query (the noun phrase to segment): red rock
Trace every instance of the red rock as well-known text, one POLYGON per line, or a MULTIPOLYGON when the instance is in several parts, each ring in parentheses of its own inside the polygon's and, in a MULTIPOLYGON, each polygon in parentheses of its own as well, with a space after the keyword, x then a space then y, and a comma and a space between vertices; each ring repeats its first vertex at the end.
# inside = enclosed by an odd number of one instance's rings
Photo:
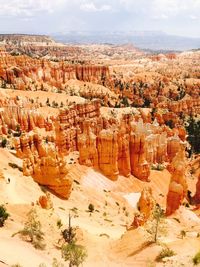
POLYGON ((78 141, 79 159, 79 163, 83 165, 90 166, 94 166, 96 169, 98 166, 98 158, 97 143, 97 139, 95 134, 91 131, 90 127, 90 123, 89 121, 85 121, 83 124, 83 133, 79 134, 78 135, 78 141))
POLYGON ((179 151, 174 158, 171 164, 170 170, 171 174, 171 179, 169 187, 168 195, 167 196, 166 215, 170 215, 174 213, 180 206, 183 200, 187 195, 187 189, 186 172, 186 168, 187 164, 185 156, 185 148, 182 144, 179 151))
POLYGON ((123 131, 119 131, 118 138, 118 165, 119 173, 127 177, 129 177, 131 173, 130 158, 130 149, 129 145, 130 139, 129 135, 127 134, 123 131))
POLYGON ((63 198, 68 199, 70 195, 72 186, 72 181, 67 175, 68 171, 67 170, 66 163, 62 157, 58 153, 55 148, 50 144, 46 144, 42 141, 41 137, 36 134, 29 136, 23 134, 21 138, 16 141, 15 142, 17 153, 17 155, 24 159, 23 164, 23 174, 26 176, 32 176, 36 182, 40 184, 48 187, 58 195, 63 198), (20 142, 20 148, 18 147, 20 142))
POLYGON ((149 220, 148 219, 151 215, 153 211, 155 204, 155 200, 153 199, 152 190, 150 187, 145 187, 142 192, 138 203, 138 208, 141 214, 142 212, 144 220, 145 221, 149 220))
POLYGON ((46 195, 43 195, 39 197, 39 201, 38 201, 40 206, 44 209, 51 209, 53 206, 53 204, 50 198, 50 195, 47 191, 46 195))
POLYGON ((98 142, 97 144, 99 156, 99 167, 102 172, 112 180, 116 180, 118 177, 119 172, 118 167, 118 151, 117 132, 109 129, 107 130, 102 130, 99 135, 98 138, 98 142))
POLYGON ((145 137, 144 135, 132 134, 130 140, 130 154, 131 172, 132 174, 139 179, 147 182, 150 174, 150 167, 148 163, 145 158, 145 137))

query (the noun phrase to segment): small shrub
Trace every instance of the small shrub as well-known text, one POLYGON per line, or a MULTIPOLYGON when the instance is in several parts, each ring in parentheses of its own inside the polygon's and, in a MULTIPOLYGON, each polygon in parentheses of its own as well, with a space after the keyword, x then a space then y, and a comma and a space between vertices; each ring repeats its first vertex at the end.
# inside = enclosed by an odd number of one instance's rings
POLYGON ((63 257, 65 261, 69 261, 69 265, 70 267, 75 266, 80 266, 85 260, 87 256, 87 254, 86 250, 83 246, 75 244, 76 243, 71 243, 69 244, 65 244, 63 245, 61 250, 62 256, 63 257))
POLYGON ((6 210, 6 209, 2 204, 0 207, 0 227, 3 227, 4 226, 4 222, 8 219, 9 215, 6 210))
POLYGON ((129 212, 127 211, 125 211, 125 216, 128 217, 129 216, 129 212))
POLYGON ((93 204, 90 203, 88 207, 88 211, 92 213, 94 210, 95 209, 93 204))
POLYGON ((69 213, 69 219, 68 228, 67 228, 61 232, 62 236, 65 241, 66 242, 70 244, 70 243, 74 243, 76 240, 75 236, 76 238, 75 227, 74 229, 71 225, 71 216, 69 213))
POLYGON ((53 260, 52 267, 64 267, 64 264, 63 264, 59 262, 58 261, 56 258, 53 258, 53 260))
MULTIPOLYGON (((61 207, 58 208, 62 210, 65 211, 65 208, 61 207)), ((46 189, 46 191, 47 191, 47 190, 46 189)))
POLYGON ((13 132, 13 136, 16 137, 20 137, 22 133, 20 131, 18 132, 13 132))
POLYGON ((11 265, 11 267, 22 267, 22 265, 18 264, 13 264, 15 265, 11 265))
POLYGON ((9 162, 8 165, 14 169, 18 169, 21 173, 23 170, 23 168, 14 163, 9 162))
POLYGON ((66 241, 64 242, 71 243, 73 241, 74 241, 76 235, 74 230, 70 225, 69 227, 61 232, 62 235, 64 240, 66 241))
POLYGON ((2 147, 5 148, 7 144, 7 139, 5 138, 3 138, 1 144, 2 147))
POLYGON ((23 229, 16 233, 11 236, 15 236, 16 234, 20 234, 21 237, 25 237, 26 239, 26 241, 31 242, 36 249, 41 249, 41 250, 45 248, 45 244, 43 242, 44 238, 44 234, 41 229, 41 224, 39 220, 38 219, 37 214, 35 209, 32 209, 27 215, 28 220, 26 222, 23 229))
MULTIPOLYGON (((64 267, 64 264, 63 264, 59 262, 58 261, 56 258, 53 258, 52 267, 64 267)), ((48 266, 44 263, 42 263, 37 267, 46 267, 48 266)))
POLYGON ((152 212, 152 216, 151 214, 150 220, 148 220, 145 226, 147 232, 150 236, 151 242, 153 242, 157 243, 159 236, 162 230, 163 233, 164 227, 164 211, 157 202, 153 211, 152 212))
POLYGON ((63 224, 62 223, 61 219, 58 219, 57 221, 57 225, 59 229, 61 228, 63 224))
POLYGON ((180 233, 181 238, 183 239, 186 235, 186 231, 185 230, 181 230, 180 233))
POLYGON ((156 260, 158 262, 162 261, 163 258, 170 257, 175 255, 175 252, 167 247, 163 248, 161 252, 157 255, 156 260))
POLYGON ((21 172, 23 172, 23 168, 19 166, 18 165, 18 170, 21 172))
POLYGON ((197 253, 196 254, 193 258, 192 260, 194 265, 198 265, 200 262, 200 251, 197 253))
POLYGON ((70 209, 73 213, 77 215, 78 213, 78 208, 74 207, 71 209, 70 209))
POLYGON ((177 221, 179 224, 180 222, 180 220, 178 218, 174 217, 173 219, 177 221))
POLYGON ((163 171, 164 170, 164 166, 161 164, 153 164, 151 168, 152 170, 163 171))
POLYGON ((13 136, 16 137, 20 137, 21 135, 21 131, 17 131, 19 132, 13 132, 13 136))
POLYGON ((14 169, 18 168, 18 165, 14 163, 9 162, 8 165, 14 169))

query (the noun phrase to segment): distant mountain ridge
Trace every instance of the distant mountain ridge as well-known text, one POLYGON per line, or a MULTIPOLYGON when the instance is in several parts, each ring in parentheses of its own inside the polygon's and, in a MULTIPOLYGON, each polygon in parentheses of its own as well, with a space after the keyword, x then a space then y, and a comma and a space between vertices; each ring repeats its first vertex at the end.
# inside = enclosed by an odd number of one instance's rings
POLYGON ((69 31, 65 33, 57 33, 52 35, 56 41, 72 44, 102 44, 106 43, 119 45, 127 43, 131 43, 135 46, 141 49, 160 50, 184 51, 187 50, 196 49, 200 47, 200 38, 194 38, 170 35, 160 31, 145 31, 119 32, 121 31, 113 32, 77 32, 69 31))
POLYGON ((135 31, 123 32, 119 31, 111 32, 95 32, 81 31, 77 32, 73 31, 68 31, 65 33, 59 33, 51 34, 51 36, 46 35, 28 34, 0 34, 0 43, 7 43, 16 45, 23 44, 32 44, 37 43, 43 45, 47 44, 52 45, 56 44, 56 42, 68 44, 108 44, 120 46, 126 44, 132 45, 140 49, 151 52, 154 51, 182 51, 200 49, 200 38, 194 38, 171 35, 165 33, 161 31, 135 31))
POLYGON ((24 43, 55 43, 55 42, 50 36, 44 35, 26 34, 0 34, 0 42, 7 42, 15 44, 19 42, 24 43))

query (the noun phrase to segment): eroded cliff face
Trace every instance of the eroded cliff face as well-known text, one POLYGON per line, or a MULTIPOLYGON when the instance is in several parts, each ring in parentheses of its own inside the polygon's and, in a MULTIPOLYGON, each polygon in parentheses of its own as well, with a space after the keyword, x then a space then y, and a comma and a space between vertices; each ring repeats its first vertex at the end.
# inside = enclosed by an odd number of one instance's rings
POLYGON ((139 133, 134 133, 131 135, 130 142, 130 155, 131 167, 131 171, 133 175, 141 180, 146 181, 148 181, 148 178, 150 174, 150 166, 148 162, 146 160, 145 147, 146 143, 145 140, 145 136, 142 132, 141 136, 139 133))
POLYGON ((48 131, 51 131, 53 126, 52 122, 50 118, 47 120, 42 114, 35 110, 26 108, 23 108, 16 105, 12 105, 14 106, 6 106, 4 107, 2 112, 0 112, 0 131, 2 129, 1 128, 5 128, 10 129, 16 131, 17 127, 22 131, 28 132, 33 130, 37 127, 39 128, 43 128, 48 131))
POLYGON ((72 183, 71 179, 67 176, 68 172, 65 160, 56 150, 54 143, 49 144, 45 144, 41 137, 36 133, 30 134, 24 134, 19 138, 15 139, 15 143, 16 151, 17 156, 23 159, 23 174, 26 176, 32 176, 35 181, 41 185, 45 185, 59 196, 68 199, 71 193, 72 183))
POLYGON ((144 123, 142 117, 135 116, 130 114, 124 115, 120 121, 115 118, 105 118, 100 115, 100 103, 96 100, 83 105, 76 105, 70 109, 62 109, 55 125, 56 133, 56 142, 58 149, 61 153, 66 154, 71 151, 78 150, 80 154, 79 163, 84 165, 97 167, 107 176, 114 180, 121 174, 127 177, 131 174, 144 181, 148 181, 150 173, 150 166, 154 163, 162 163, 170 161, 176 154, 179 149, 181 141, 177 133, 170 130, 165 126, 161 126, 155 121, 153 124, 149 123, 144 123))
POLYGON ((184 198, 187 197, 187 190, 188 188, 186 178, 186 170, 187 164, 185 154, 185 147, 186 146, 182 145, 179 150, 179 151, 176 155, 172 161, 171 165, 169 166, 169 170, 171 174, 171 180, 169 185, 169 189, 167 197, 166 214, 166 215, 170 215, 174 213, 180 206, 182 203, 184 198))
MULTIPOLYGON (((171 101, 167 103, 162 103, 158 104, 157 108, 166 108, 171 112, 169 115, 171 114, 171 118, 172 118, 173 114, 178 114, 183 113, 185 114, 198 113, 200 112, 200 100, 198 97, 194 98, 190 97, 191 96, 186 96, 186 97, 179 101, 171 101)), ((195 88, 194 91, 196 90, 195 88)), ((167 118, 166 119, 167 121, 167 118)))
POLYGON ((118 167, 118 135, 116 131, 114 130, 107 129, 103 129, 100 133, 98 137, 98 146, 97 144, 99 159, 99 167, 102 172, 111 179, 115 181, 118 177, 119 172, 118 167))
POLYGON ((42 59, 34 59, 27 56, 13 56, 6 54, 0 58, 0 78, 3 84, 5 83, 8 88, 14 88, 22 90, 48 90, 48 86, 60 89, 64 89, 66 81, 72 79, 76 79, 82 81, 103 84, 105 80, 109 80, 109 70, 107 66, 95 65, 70 65, 63 62, 53 62, 46 60, 42 59))
POLYGON ((129 177, 131 173, 131 169, 130 152, 130 137, 125 128, 121 127, 118 134, 118 165, 119 173, 126 177, 129 177))
POLYGON ((46 185, 62 197, 68 198, 71 188, 71 182, 67 175, 65 158, 70 152, 79 151, 79 163, 99 170, 111 180, 115 180, 121 175, 128 177, 132 174, 137 178, 143 181, 149 181, 151 164, 164 164, 172 161, 177 152, 180 148, 181 140, 177 131, 170 129, 164 125, 159 125, 156 120, 150 124, 148 117, 142 113, 134 114, 124 114, 120 119, 114 116, 106 117, 100 114, 100 100, 94 100, 80 104, 76 104, 65 108, 61 108, 57 116, 44 118, 37 110, 37 106, 33 106, 33 109, 19 108, 19 102, 11 105, 6 104, 0 115, 0 127, 2 134, 6 134, 11 128, 15 133, 15 128, 19 125, 21 136, 13 141, 16 151, 16 155, 24 160, 23 169, 25 175, 31 175, 39 184, 46 185), (38 132, 37 128, 42 130, 45 134, 41 138, 38 132))
POLYGON ((82 134, 80 129, 78 129, 78 133, 77 138, 79 154, 79 163, 83 165, 85 165, 89 167, 93 166, 98 169, 99 163, 97 147, 97 138, 95 134, 92 131, 90 127, 90 123, 87 119, 84 123, 83 121, 83 129, 82 134))

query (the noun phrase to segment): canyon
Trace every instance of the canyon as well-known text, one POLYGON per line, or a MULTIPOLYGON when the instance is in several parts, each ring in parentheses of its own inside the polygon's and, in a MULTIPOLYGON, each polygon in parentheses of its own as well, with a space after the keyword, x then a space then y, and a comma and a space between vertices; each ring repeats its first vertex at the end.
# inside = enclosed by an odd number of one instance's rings
POLYGON ((191 267, 191 255, 200 244, 199 239, 200 170, 199 145, 200 86, 199 51, 191 51, 179 53, 153 54, 146 53, 130 45, 119 46, 109 45, 66 45, 57 43, 48 36, 0 35, 0 201, 7 209, 10 215, 2 230, 2 241, 0 241, 1 260, 10 265, 18 261, 26 267, 29 263, 25 257, 12 256, 12 251, 3 250, 3 242, 12 247, 19 246, 18 254, 22 255, 27 252, 36 260, 28 266, 36 266, 43 262, 49 267, 54 257, 62 261, 59 248, 60 231, 66 229, 68 222, 68 214, 71 214, 73 227, 76 227, 78 240, 89 252, 84 266, 103 266, 102 262, 109 266, 147 266, 151 263, 157 266, 178 266, 183 263, 191 267), (39 253, 31 246, 17 236, 9 238, 25 221, 25 215, 31 208, 35 208, 44 229, 47 246, 43 252, 39 253), (167 236, 158 231, 158 239, 176 252, 172 258, 158 264, 155 259, 163 244, 152 242, 148 227, 155 222, 155 210, 160 207, 167 230, 167 236), (186 231, 186 237, 180 238, 180 231, 186 231), (185 251, 185 256, 179 251, 180 247, 185 251), (194 244, 187 252, 188 244, 194 244))

